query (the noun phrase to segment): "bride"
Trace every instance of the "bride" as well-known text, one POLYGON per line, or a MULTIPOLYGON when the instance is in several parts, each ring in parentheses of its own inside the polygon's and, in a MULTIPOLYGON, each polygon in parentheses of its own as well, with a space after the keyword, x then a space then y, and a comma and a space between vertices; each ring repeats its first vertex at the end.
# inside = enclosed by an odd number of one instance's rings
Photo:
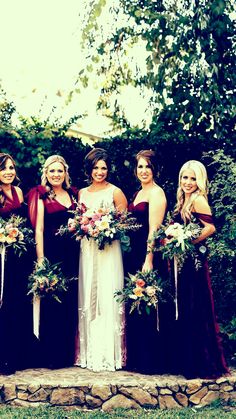
MULTIPOLYGON (((124 279, 122 257, 120 244, 118 240, 113 241, 111 245, 106 245, 103 250, 99 250, 97 244, 94 240, 84 237, 81 241, 79 280, 79 329, 77 345, 77 352, 75 365, 95 371, 107 370, 112 371, 122 368, 125 362, 124 331, 124 308, 114 300, 114 292, 122 288, 124 279)), ((100 148, 94 148, 85 157, 86 174, 90 178, 91 184, 79 192, 79 202, 83 204, 89 209, 94 210, 99 209, 102 205, 110 209, 116 208, 122 211, 127 208, 127 199, 121 190, 106 180, 110 166, 107 152, 100 148)))

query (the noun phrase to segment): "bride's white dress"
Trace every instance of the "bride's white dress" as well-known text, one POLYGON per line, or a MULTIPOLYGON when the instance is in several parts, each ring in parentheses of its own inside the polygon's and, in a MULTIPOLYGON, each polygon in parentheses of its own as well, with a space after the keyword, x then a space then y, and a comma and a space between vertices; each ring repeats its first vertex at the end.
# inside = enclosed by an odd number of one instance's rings
MULTIPOLYGON (((99 250, 96 242, 92 239, 82 238, 81 243, 79 278, 79 323, 78 346, 75 365, 88 368, 94 371, 98 371, 107 370, 111 371, 122 368, 125 362, 124 329, 124 308, 121 304, 117 303, 114 297, 114 292, 123 288, 124 278, 121 248, 119 241, 115 240, 111 245, 106 245, 104 250, 99 250)), ((115 186, 110 184, 106 189, 95 192, 89 192, 87 188, 82 190, 80 196, 80 202, 85 204, 88 209, 97 209, 103 205, 110 208, 114 208, 113 197, 115 186)))

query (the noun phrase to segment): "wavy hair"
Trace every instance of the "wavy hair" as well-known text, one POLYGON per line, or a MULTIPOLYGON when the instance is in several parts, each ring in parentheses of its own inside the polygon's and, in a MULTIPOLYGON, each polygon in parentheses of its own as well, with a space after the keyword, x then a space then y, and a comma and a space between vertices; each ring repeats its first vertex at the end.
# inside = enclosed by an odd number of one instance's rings
POLYGON ((142 150, 137 153, 135 157, 137 163, 135 168, 134 171, 136 177, 137 175, 137 167, 139 159, 141 158, 145 159, 150 166, 153 175, 154 177, 157 171, 156 164, 156 158, 155 153, 154 151, 150 149, 151 150, 142 150))
POLYGON ((176 196, 177 202, 175 207, 174 214, 180 213, 182 218, 185 222, 191 218, 191 214, 193 206, 195 200, 199 195, 204 196, 207 201, 208 199, 207 195, 208 193, 208 183, 207 172, 205 166, 201 162, 194 160, 190 160, 183 165, 180 170, 179 175, 179 180, 177 192, 176 196), (183 191, 181 187, 181 182, 184 170, 192 170, 195 174, 196 178, 197 188, 191 195, 189 200, 185 203, 185 196, 183 191))
POLYGON ((93 148, 85 157, 84 163, 85 169, 85 173, 87 177, 89 182, 90 182, 92 178, 91 177, 92 171, 94 167, 97 163, 98 161, 102 160, 106 163, 108 171, 108 174, 111 168, 110 158, 109 157, 107 151, 101 148, 93 148))
MULTIPOLYGON (((13 165, 15 170, 16 170, 16 164, 14 160, 10 154, 6 153, 0 153, 0 171, 4 170, 5 168, 6 162, 9 158, 10 159, 13 165)), ((14 183, 18 184, 20 181, 20 180, 16 174, 15 178, 13 182, 14 183)))
POLYGON ((56 162, 61 163, 63 166, 65 170, 65 179, 62 186, 66 188, 66 189, 70 188, 70 184, 69 167, 65 160, 62 156, 58 155, 53 155, 49 157, 48 157, 45 162, 42 169, 41 184, 44 186, 49 186, 51 189, 51 186, 47 179, 47 172, 50 165, 56 162))

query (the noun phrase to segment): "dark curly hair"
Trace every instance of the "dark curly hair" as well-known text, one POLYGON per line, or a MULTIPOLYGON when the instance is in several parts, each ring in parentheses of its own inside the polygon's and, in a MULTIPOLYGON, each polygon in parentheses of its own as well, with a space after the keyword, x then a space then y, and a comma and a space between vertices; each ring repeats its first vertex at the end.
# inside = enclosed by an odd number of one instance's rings
POLYGON ((86 176, 90 179, 91 179, 91 174, 94 167, 97 163, 99 160, 103 160, 106 164, 108 169, 108 173, 110 171, 111 165, 109 157, 107 151, 101 148, 93 148, 85 157, 84 163, 86 176))

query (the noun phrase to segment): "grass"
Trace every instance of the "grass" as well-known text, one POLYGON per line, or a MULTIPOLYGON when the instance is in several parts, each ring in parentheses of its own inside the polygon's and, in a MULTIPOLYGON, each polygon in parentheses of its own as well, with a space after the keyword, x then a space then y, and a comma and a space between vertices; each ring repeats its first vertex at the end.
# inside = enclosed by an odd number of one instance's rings
POLYGON ((26 419, 30 418, 51 419, 55 418, 58 419, 75 419, 73 418, 93 419, 159 419, 157 418, 166 419, 226 419, 236 418, 236 406, 232 404, 227 406, 217 405, 215 402, 212 406, 203 408, 186 408, 175 410, 143 409, 139 410, 125 410, 119 409, 111 413, 107 413, 99 411, 84 412, 74 407, 67 408, 49 407, 31 408, 11 407, 0 405, 0 418, 5 419, 26 419))

